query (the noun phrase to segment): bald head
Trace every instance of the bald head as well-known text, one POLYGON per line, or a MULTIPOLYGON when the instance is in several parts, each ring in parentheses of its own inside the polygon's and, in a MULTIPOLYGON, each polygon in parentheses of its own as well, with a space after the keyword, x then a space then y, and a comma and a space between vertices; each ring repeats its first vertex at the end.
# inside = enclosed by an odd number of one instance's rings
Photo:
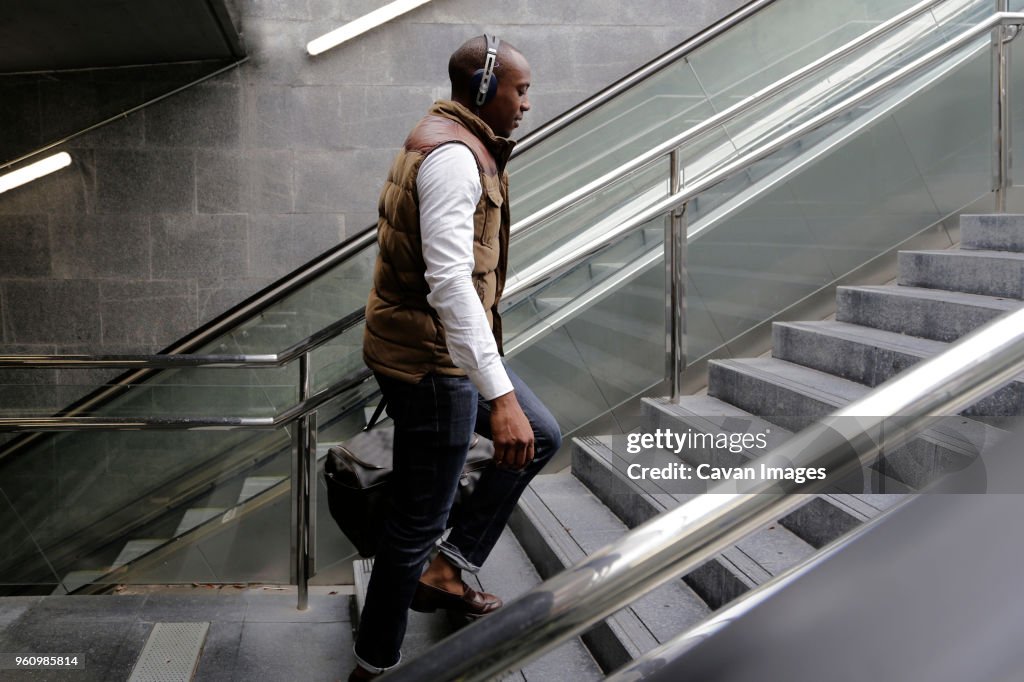
MULTIPOLYGON (((452 99, 459 101, 473 100, 476 95, 472 82, 473 74, 478 70, 483 68, 487 51, 487 42, 483 36, 477 36, 467 41, 451 55, 448 66, 448 71, 452 89, 452 99)), ((509 62, 517 59, 522 60, 522 54, 512 45, 504 41, 500 41, 494 73, 500 80, 509 62)))
POLYGON ((527 94, 531 81, 531 69, 524 56, 512 45, 503 41, 499 43, 496 65, 494 69, 497 85, 493 97, 480 106, 476 104, 476 89, 473 85, 473 74, 484 67, 487 49, 487 40, 481 36, 469 40, 453 53, 449 62, 449 73, 452 85, 451 99, 471 110, 499 136, 509 137, 531 105, 527 94))

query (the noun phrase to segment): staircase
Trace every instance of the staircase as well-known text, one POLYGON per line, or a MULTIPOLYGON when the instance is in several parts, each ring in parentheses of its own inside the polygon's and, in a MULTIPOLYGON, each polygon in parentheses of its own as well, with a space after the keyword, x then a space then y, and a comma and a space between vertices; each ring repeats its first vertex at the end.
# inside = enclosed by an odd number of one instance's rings
MULTIPOLYGON (((133 534, 132 539, 116 541, 88 558, 97 567, 86 570, 75 570, 63 575, 60 584, 52 591, 54 595, 103 591, 125 579, 125 571, 139 571, 138 561, 143 560, 150 566, 158 564, 173 552, 178 543, 193 542, 211 527, 230 523, 244 516, 253 508, 287 494, 290 489, 289 478, 290 452, 286 451, 269 459, 247 474, 237 476, 196 499, 187 508, 172 508, 160 518, 133 534)), ((318 445, 318 461, 324 458, 329 444, 318 445)))
MULTIPOLYGON (((939 353, 950 342, 1000 314, 1020 306, 1024 297, 1024 216, 962 216, 960 249, 900 252, 897 285, 839 287, 835 321, 774 323, 772 357, 710 361, 707 394, 682 398, 677 404, 662 398, 644 399, 645 433, 665 428, 704 433, 767 432, 772 447, 819 417, 855 399, 916 362, 939 353)), ((825 544, 876 518, 922 486, 996 442, 1003 431, 996 426, 1024 413, 1023 376, 959 416, 944 420, 901 449, 887 454, 867 479, 863 493, 832 490, 808 497, 803 506, 751 535, 688 574, 657 589, 516 674, 515 679, 599 679, 603 674, 581 654, 580 643, 605 674, 705 619, 707 615, 812 555, 825 544), (572 666, 551 677, 531 673, 531 666, 556 667, 561 660, 572 666)), ((538 477, 523 496, 509 526, 516 537, 503 536, 499 558, 489 561, 478 580, 485 589, 495 585, 506 599, 525 589, 534 569, 542 579, 567 568, 644 521, 699 494, 656 481, 630 480, 623 465, 636 458, 627 452, 625 437, 589 437, 573 439, 571 470, 538 477)), ((418 615, 410 624, 411 656, 451 629, 438 627, 442 614, 418 615)), ((686 463, 732 466, 761 453, 711 451, 701 458, 688 450, 686 463)), ((371 563, 358 561, 356 573, 366 576, 371 563)), ((365 590, 365 580, 357 580, 357 590, 365 590)))

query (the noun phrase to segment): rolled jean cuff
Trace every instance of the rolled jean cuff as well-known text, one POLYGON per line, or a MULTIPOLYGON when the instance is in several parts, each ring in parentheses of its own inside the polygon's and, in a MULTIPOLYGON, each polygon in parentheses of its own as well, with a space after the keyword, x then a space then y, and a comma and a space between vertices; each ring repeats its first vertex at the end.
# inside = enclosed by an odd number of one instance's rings
POLYGON ((480 567, 468 561, 457 547, 445 540, 439 544, 439 551, 456 567, 474 574, 479 573, 480 567))
POLYGON ((400 651, 398 659, 392 666, 382 667, 376 666, 367 662, 358 655, 353 644, 353 652, 356 663, 368 672, 375 674, 381 674, 392 669, 400 664, 402 659, 401 653, 400 651))

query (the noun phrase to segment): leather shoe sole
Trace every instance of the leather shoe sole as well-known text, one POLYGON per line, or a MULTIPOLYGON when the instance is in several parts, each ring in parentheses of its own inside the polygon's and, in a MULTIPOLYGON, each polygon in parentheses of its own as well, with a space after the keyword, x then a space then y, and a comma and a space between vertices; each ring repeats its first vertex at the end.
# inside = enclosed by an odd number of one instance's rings
POLYGON ((477 592, 463 582, 464 594, 455 594, 419 581, 410 607, 413 611, 430 613, 442 608, 453 614, 460 615, 468 619, 473 620, 493 612, 502 606, 503 602, 499 597, 485 592, 477 592))

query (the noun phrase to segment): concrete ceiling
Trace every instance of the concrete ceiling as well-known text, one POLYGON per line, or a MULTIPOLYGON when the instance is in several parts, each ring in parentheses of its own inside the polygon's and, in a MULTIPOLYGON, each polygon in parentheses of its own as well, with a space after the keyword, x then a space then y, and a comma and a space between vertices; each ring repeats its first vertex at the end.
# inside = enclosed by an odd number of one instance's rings
POLYGON ((222 0, 1 0, 0 8, 0 73, 11 73, 155 64, 210 59, 237 59, 244 55, 240 40, 222 0))

